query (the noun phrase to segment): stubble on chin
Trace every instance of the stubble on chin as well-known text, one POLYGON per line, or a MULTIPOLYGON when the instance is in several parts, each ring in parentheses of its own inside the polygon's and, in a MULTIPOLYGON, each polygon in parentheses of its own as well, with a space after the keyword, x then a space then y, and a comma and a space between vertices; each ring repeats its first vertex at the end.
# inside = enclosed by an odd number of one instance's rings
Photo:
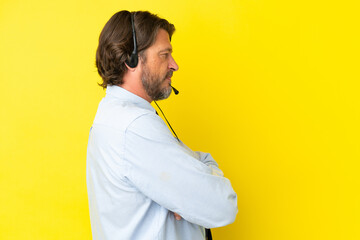
POLYGON ((168 72, 164 78, 160 80, 159 76, 157 76, 150 74, 148 70, 146 68, 142 76, 141 81, 142 79, 142 84, 145 90, 149 97, 153 100, 162 100, 168 98, 170 95, 172 90, 170 84, 169 85, 164 87, 164 83, 169 76, 168 72))

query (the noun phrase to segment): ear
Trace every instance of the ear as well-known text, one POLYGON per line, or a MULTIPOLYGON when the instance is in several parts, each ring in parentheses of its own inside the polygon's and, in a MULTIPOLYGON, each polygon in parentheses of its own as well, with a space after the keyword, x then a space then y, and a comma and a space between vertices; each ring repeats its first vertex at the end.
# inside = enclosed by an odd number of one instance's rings
POLYGON ((135 66, 134 68, 130 67, 126 62, 124 63, 126 67, 128 70, 129 71, 133 72, 137 69, 136 68, 135 66))
POLYGON ((142 62, 141 57, 136 55, 137 56, 133 56, 129 58, 131 59, 126 60, 124 63, 128 70, 132 72, 134 72, 138 67, 138 66, 142 65, 142 62))
POLYGON ((136 67, 138 64, 138 57, 137 53, 135 53, 133 52, 129 58, 125 61, 126 65, 130 68, 136 68, 136 67))

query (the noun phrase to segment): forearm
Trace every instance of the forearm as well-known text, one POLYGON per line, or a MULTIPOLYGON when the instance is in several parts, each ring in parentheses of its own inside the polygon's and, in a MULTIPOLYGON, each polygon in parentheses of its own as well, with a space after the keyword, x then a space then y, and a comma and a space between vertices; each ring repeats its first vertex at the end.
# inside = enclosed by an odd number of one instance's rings
MULTIPOLYGON (((130 165, 127 177, 137 189, 157 203, 171 211, 177 213, 187 221, 206 227, 219 227, 231 223, 235 218, 237 211, 237 203, 236 194, 232 189, 230 181, 224 177, 217 164, 210 154, 192 151, 184 145, 177 142, 168 131, 166 127, 161 122, 155 121, 151 121, 153 128, 144 128, 143 119, 139 118, 127 132, 126 143, 124 150, 124 160, 130 165), (152 129, 158 129, 162 130, 159 134, 159 130, 153 132, 152 129)), ((149 121, 154 119, 150 119, 145 119, 149 121)))

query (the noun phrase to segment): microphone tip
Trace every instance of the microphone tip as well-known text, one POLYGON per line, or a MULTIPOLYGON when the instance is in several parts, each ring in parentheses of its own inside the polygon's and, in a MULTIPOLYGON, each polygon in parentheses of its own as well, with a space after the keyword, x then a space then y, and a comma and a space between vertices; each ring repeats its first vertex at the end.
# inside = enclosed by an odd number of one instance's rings
POLYGON ((171 86, 176 96, 177 95, 179 94, 179 91, 172 86, 171 86))

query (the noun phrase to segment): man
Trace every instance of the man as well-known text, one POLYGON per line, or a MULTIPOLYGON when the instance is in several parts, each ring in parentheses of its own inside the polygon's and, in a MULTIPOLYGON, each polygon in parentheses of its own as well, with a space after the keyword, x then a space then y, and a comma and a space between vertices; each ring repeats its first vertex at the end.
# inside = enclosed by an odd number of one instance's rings
POLYGON ((191 240, 206 239, 205 228, 220 227, 234 222, 237 211, 237 198, 228 179, 224 178, 222 172, 210 154, 190 150, 178 139, 174 137, 150 103, 155 100, 166 99, 171 93, 171 79, 173 72, 179 69, 172 55, 170 40, 175 29, 168 21, 148 12, 134 12, 122 11, 115 14, 106 24, 100 35, 96 58, 98 71, 103 80, 102 87, 107 88, 106 95, 100 104, 90 133, 87 154, 87 182, 91 223, 93 238, 102 240, 129 239, 191 240))

